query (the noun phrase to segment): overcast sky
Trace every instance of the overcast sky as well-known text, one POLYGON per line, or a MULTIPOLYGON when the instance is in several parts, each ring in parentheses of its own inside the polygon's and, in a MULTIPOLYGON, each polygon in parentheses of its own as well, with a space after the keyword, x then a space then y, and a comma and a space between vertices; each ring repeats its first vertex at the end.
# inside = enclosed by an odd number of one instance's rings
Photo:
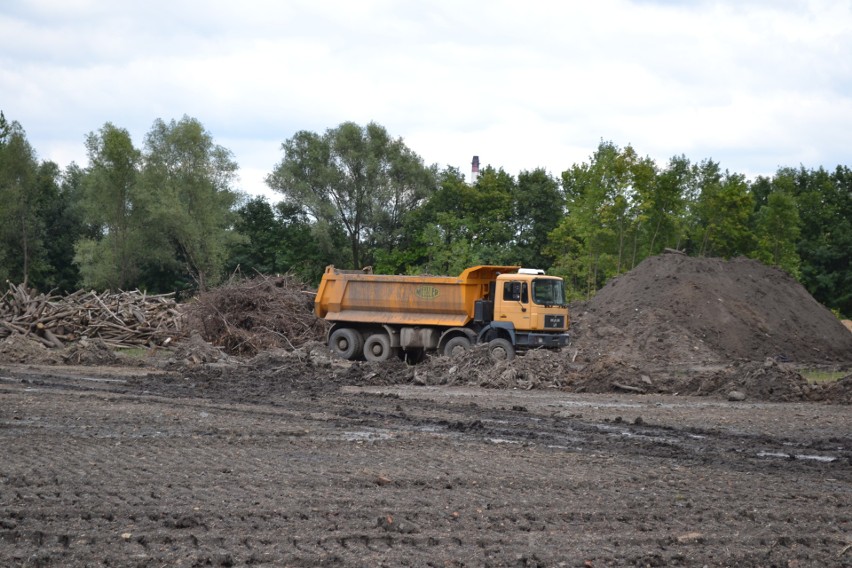
POLYGON ((672 0, 523 1, 285 0, 254 1, 4 0, 0 4, 0 107, 7 119, 20 121, 40 159, 87 165, 84 136, 109 122, 128 130, 140 149, 155 119, 197 118, 219 144, 231 150, 240 166, 239 190, 270 196, 263 179, 282 158, 281 143, 302 129, 320 133, 345 121, 380 123, 427 162, 469 171, 472 156, 513 175, 542 166, 556 176, 576 163, 587 161, 602 139, 627 146, 665 166, 670 156, 684 154, 694 162, 712 157, 724 168, 750 177, 773 174, 779 166, 852 166, 852 1, 742 0, 693 2, 672 0))

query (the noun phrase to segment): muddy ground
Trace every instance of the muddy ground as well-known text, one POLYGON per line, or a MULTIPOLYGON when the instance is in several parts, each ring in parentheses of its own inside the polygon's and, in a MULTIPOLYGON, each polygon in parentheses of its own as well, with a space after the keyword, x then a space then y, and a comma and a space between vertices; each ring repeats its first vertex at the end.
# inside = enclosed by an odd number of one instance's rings
POLYGON ((852 413, 849 406, 822 402, 729 401, 722 397, 619 393, 588 394, 545 388, 531 390, 403 384, 369 386, 349 384, 352 376, 368 377, 370 366, 354 373, 326 360, 311 365, 283 357, 264 366, 209 366, 180 370, 4 364, 0 370, 0 556, 1 566, 710 566, 852 566, 852 413))
POLYGON ((301 288, 251 283, 246 293, 235 288, 200 306, 196 335, 169 348, 152 347, 142 359, 130 359, 88 339, 58 351, 14 333, 0 343, 0 566, 556 566, 579 567, 631 566, 852 567, 852 334, 788 275, 744 259, 727 261, 661 254, 609 283, 590 301, 572 306, 572 344, 560 353, 532 352, 511 362, 492 363, 481 348, 455 359, 431 358, 420 365, 351 363, 335 358, 317 342, 324 323, 313 320, 301 288), (817 385, 803 377, 802 369, 830 371, 836 380, 817 385))

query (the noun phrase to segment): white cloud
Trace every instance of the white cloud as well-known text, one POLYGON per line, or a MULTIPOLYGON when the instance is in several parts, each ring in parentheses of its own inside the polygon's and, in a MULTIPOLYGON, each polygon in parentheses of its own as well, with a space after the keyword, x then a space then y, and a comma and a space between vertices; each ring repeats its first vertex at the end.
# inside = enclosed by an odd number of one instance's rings
POLYGON ((41 158, 85 164, 84 136, 109 121, 130 131, 138 146, 155 119, 198 118, 219 143, 233 150, 241 168, 241 186, 250 192, 268 194, 262 180, 281 158, 280 143, 300 130, 324 131, 348 120, 381 123, 430 163, 455 166, 467 173, 472 155, 512 174, 542 166, 555 175, 590 156, 601 139, 632 147, 663 165, 672 155, 684 153, 692 160, 714 158, 725 168, 750 175, 771 174, 779 166, 835 167, 852 153, 852 6, 847 2, 684 2, 608 0, 593 3, 436 1, 425 4, 376 1, 249 1, 244 3, 175 0, 140 3, 44 0, 6 3, 0 9, 0 107, 9 119, 20 121, 41 158))

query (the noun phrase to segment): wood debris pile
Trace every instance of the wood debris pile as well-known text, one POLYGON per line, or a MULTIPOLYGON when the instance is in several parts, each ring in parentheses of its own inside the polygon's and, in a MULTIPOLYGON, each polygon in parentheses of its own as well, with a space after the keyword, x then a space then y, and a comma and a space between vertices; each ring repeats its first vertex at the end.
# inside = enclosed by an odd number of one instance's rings
POLYGON ((18 334, 37 341, 48 347, 63 348, 66 343, 84 338, 99 339, 110 348, 120 348, 146 346, 151 347, 162 345, 183 336, 185 327, 182 321, 183 317, 179 310, 172 294, 149 295, 139 291, 106 292, 102 293, 80 290, 65 296, 40 293, 26 287, 8 283, 9 288, 0 298, 0 340, 14 334, 18 334))
POLYGON ((313 314, 313 304, 315 293, 296 277, 290 274, 279 276, 269 276, 259 275, 251 279, 233 280, 217 288, 201 294, 191 303, 185 306, 189 325, 200 333, 203 339, 221 348, 231 356, 253 356, 264 350, 278 348, 293 350, 309 342, 325 341, 326 323, 313 314))

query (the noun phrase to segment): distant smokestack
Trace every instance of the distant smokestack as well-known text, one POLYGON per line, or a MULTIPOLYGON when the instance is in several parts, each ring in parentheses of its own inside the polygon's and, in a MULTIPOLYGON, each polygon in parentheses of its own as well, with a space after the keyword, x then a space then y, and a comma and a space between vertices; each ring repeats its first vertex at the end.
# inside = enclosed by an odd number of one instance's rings
POLYGON ((474 154, 471 165, 472 166, 471 171, 471 184, 476 183, 477 179, 479 175, 479 157, 474 154))

